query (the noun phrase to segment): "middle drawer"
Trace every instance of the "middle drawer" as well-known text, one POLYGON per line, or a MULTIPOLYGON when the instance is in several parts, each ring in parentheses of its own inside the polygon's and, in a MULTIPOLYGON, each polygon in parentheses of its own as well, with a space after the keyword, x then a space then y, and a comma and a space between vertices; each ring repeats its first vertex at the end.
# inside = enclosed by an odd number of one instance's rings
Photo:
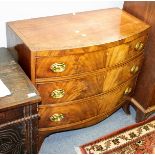
POLYGON ((103 91, 108 91, 121 84, 133 76, 139 73, 140 69, 141 69, 144 57, 143 53, 142 55, 141 55, 127 63, 125 63, 116 67, 110 68, 107 70, 107 72, 104 85, 103 91))
POLYGON ((70 78, 59 80, 54 81, 45 83, 41 83, 37 84, 37 88, 41 95, 42 99, 42 104, 47 104, 65 102, 73 100, 75 100, 87 97, 98 94, 102 93, 103 87, 104 86, 105 72, 99 72, 94 74, 83 76, 84 77, 80 76, 78 79, 77 77, 70 79, 70 78))

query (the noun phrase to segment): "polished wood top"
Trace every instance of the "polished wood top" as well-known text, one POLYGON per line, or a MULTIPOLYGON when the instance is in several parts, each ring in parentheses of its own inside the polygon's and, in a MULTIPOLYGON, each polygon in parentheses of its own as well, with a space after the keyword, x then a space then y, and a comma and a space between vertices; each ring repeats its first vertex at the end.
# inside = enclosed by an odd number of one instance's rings
POLYGON ((0 48, 0 78, 2 81, 11 92, 11 95, 3 97, 0 97, 0 111, 2 110, 9 109, 15 107, 22 106, 28 104, 36 103, 41 101, 41 99, 38 92, 34 86, 32 85, 30 81, 21 68, 15 61, 10 54, 9 51, 4 48, 0 48), (31 97, 32 94, 30 93, 35 93, 36 95, 31 97))
POLYGON ((91 46, 98 45, 106 44, 120 40, 124 40, 124 39, 135 35, 144 31, 150 27, 140 20, 122 10, 118 8, 112 8, 110 9, 106 9, 77 13, 61 15, 24 20, 11 22, 7 23, 9 27, 15 31, 22 41, 29 47, 31 51, 59 50, 78 48, 91 46))

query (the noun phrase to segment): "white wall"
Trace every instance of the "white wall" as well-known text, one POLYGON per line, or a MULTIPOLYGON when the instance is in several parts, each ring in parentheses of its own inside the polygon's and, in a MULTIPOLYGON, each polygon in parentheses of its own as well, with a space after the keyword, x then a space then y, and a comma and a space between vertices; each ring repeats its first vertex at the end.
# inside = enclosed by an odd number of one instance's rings
POLYGON ((123 1, 114 1, 96 0, 0 0, 0 47, 6 47, 6 37, 5 22, 10 21, 18 20, 19 19, 25 19, 37 17, 48 16, 61 14, 75 12, 83 11, 100 9, 104 8, 108 8, 117 7, 122 8, 123 4, 123 1))

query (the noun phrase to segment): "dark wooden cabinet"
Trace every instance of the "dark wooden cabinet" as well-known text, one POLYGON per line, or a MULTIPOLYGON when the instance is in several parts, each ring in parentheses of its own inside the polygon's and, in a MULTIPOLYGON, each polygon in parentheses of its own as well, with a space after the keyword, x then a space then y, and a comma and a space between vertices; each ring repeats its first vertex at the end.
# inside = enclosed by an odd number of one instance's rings
POLYGON ((37 91, 20 67, 14 60, 11 56, 9 52, 9 51, 4 48, 0 48, 0 78, 3 82, 9 89, 11 91, 11 95, 5 97, 1 97, 0 100, 0 153, 7 153, 11 154, 14 153, 18 154, 25 153, 37 153, 38 151, 38 104, 40 101, 40 97, 37 91))
POLYGON ((134 2, 126 1, 124 3, 124 10, 128 12, 142 20, 147 23, 151 26, 149 33, 149 36, 148 41, 145 47, 144 54, 145 55, 144 64, 140 73, 136 87, 134 96, 137 101, 138 101, 137 105, 138 105, 136 120, 137 122, 141 121, 149 116, 153 113, 155 112, 155 2, 151 1, 139 1, 141 2, 132 1, 134 2))

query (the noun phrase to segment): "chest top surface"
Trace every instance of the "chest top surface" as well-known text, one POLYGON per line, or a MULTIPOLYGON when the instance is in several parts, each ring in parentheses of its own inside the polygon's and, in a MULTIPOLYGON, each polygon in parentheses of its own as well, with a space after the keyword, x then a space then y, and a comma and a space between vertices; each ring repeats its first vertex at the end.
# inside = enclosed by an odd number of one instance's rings
POLYGON ((4 48, 0 48, 0 78, 2 81, 10 91, 11 93, 11 95, 3 97, 0 97, 0 111, 5 109, 9 109, 9 108, 21 106, 21 105, 35 103, 40 101, 40 97, 39 94, 28 78, 20 67, 14 60, 11 56, 9 52, 9 51, 4 48))
POLYGON ((143 31, 149 28, 149 26, 140 20, 120 9, 116 8, 106 9, 77 13, 61 15, 31 19, 17 21, 6 23, 20 38, 29 48, 32 51, 57 50, 61 50, 77 48, 85 47, 104 44, 121 40, 134 35, 143 31))

